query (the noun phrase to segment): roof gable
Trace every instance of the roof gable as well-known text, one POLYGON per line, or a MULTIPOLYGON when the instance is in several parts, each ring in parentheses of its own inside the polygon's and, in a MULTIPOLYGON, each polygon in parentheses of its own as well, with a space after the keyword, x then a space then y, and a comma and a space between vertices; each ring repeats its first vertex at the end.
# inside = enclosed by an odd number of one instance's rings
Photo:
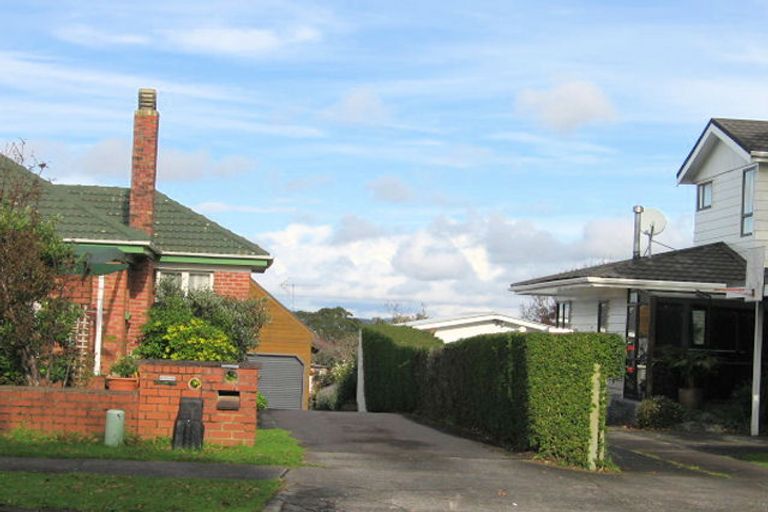
MULTIPOLYGON (((731 168, 735 168, 752 162, 753 152, 759 152, 759 148, 768 146, 760 144, 761 139, 759 125, 763 125, 768 129, 768 122, 714 118, 709 121, 678 171, 677 176, 678 183, 683 184, 694 183, 696 177, 705 165, 717 147, 721 144, 733 153, 732 157, 741 163, 731 168)), ((766 141, 768 143, 768 133, 766 141)))

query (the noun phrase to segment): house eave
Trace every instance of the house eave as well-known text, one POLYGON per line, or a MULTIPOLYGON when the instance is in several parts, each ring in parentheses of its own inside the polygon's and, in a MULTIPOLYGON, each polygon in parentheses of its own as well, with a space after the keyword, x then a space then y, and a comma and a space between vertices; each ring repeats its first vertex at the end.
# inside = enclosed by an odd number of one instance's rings
POLYGON ((585 277, 574 278, 523 285, 511 285, 509 290, 522 295, 558 295, 565 291, 582 288, 631 289, 690 292, 699 292, 711 294, 722 294, 724 289, 728 286, 727 283, 717 282, 672 281, 617 278, 585 277))
POLYGON ((743 158, 747 162, 751 163, 753 160, 753 156, 724 131, 715 124, 713 120, 710 121, 684 162, 677 174, 677 180, 678 184, 694 184, 694 178, 700 167, 714 146, 715 142, 719 141, 725 144, 733 151, 743 158))

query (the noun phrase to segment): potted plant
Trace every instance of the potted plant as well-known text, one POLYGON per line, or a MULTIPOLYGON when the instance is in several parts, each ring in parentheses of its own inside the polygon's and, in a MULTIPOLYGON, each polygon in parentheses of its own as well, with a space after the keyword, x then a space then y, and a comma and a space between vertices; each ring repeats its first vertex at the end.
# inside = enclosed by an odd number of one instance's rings
POLYGON ((106 378, 107 389, 118 391, 131 391, 138 388, 138 366, 136 358, 131 355, 123 355, 114 363, 110 369, 110 375, 106 378))
POLYGON ((678 388, 678 400, 680 404, 690 409, 694 409, 700 407, 703 401, 703 391, 699 386, 701 380, 713 373, 716 369, 718 362, 717 358, 705 352, 677 347, 665 347, 660 351, 658 361, 678 375, 683 386, 678 388))

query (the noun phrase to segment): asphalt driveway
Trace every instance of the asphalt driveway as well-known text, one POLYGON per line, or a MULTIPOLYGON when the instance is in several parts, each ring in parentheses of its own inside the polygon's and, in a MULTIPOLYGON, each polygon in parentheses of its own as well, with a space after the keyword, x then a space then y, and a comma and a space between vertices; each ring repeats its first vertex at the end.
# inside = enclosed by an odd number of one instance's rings
POLYGON ((614 458, 625 471, 612 474, 594 474, 547 465, 479 443, 443 433, 395 414, 345 413, 313 411, 268 411, 263 417, 264 426, 274 425, 292 431, 307 449, 308 466, 290 470, 286 476, 285 489, 272 504, 272 510, 287 512, 312 511, 565 511, 580 510, 603 511, 700 511, 731 510, 768 512, 768 470, 722 455, 739 447, 747 450, 768 449, 768 443, 761 439, 750 446, 748 440, 693 440, 653 434, 619 431, 610 434, 614 458))

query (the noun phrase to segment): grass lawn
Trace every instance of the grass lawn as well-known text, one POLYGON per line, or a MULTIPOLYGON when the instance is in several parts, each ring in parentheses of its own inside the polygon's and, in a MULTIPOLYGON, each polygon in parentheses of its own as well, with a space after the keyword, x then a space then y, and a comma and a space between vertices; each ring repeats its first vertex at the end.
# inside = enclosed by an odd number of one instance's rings
POLYGON ((274 480, 262 481, 143 477, 107 476, 84 473, 60 474, 50 474, 19 472, 0 472, 0 505, 33 509, 45 508, 84 511, 106 511, 115 512, 140 510, 146 512, 159 511, 182 511, 186 512, 223 510, 230 511, 260 511, 279 487, 281 482, 274 480))
POLYGON ((750 461, 762 466, 768 468, 768 452, 759 452, 755 453, 747 454, 740 458, 744 460, 750 461))
POLYGON ((43 434, 24 429, 16 429, 0 436, 0 453, 6 456, 58 458, 81 458, 176 461, 239 463, 262 465, 293 466, 301 465, 303 458, 303 449, 288 431, 280 429, 261 429, 257 431, 255 447, 222 447, 206 443, 202 451, 188 450, 171 450, 169 439, 143 440, 129 439, 124 446, 113 448, 104 446, 102 439, 74 435, 53 435, 43 434))

